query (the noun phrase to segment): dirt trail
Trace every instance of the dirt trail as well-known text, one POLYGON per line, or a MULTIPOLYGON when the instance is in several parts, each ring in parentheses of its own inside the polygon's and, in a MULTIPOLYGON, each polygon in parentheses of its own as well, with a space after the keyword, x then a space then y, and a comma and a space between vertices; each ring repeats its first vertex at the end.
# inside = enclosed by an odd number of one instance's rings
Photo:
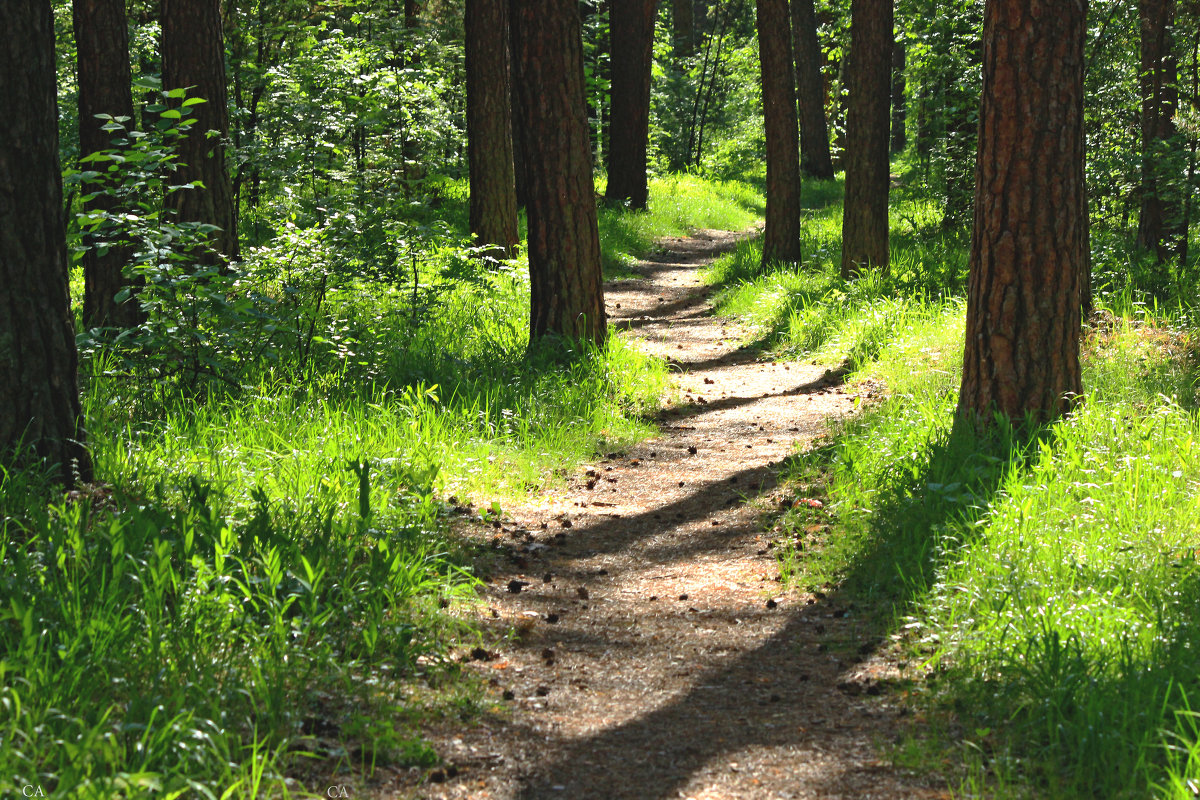
POLYGON ((504 710, 475 724, 428 731, 449 768, 385 796, 496 799, 803 798, 938 797, 942 792, 905 777, 880 760, 875 743, 892 737, 895 712, 862 681, 863 656, 873 644, 858 627, 852 610, 824 598, 779 590, 778 567, 761 534, 761 502, 776 502, 775 465, 818 434, 829 416, 851 413, 852 399, 831 383, 823 366, 762 362, 739 346, 739 330, 713 316, 696 268, 734 245, 740 234, 704 230, 687 239, 667 240, 663 254, 638 266, 639 279, 613 282, 605 288, 611 322, 678 367, 681 402, 661 417, 662 436, 582 468, 569 488, 507 512, 505 541, 516 544, 512 572, 495 574, 486 591, 487 615, 497 627, 515 625, 521 635, 471 663, 508 699, 504 710))

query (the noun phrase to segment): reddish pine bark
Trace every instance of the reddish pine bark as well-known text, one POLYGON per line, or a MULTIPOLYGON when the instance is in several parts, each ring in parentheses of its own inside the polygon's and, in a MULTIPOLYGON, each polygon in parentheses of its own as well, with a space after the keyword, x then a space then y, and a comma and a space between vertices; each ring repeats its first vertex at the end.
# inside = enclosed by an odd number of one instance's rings
POLYGON ((470 194, 469 227, 480 245, 494 244, 504 257, 512 255, 519 242, 513 152, 508 47, 508 0, 467 0, 465 7, 465 28, 468 156, 470 194))
POLYGON ((996 411, 1019 424, 1028 413, 1036 423, 1067 413, 1081 392, 1079 353, 1081 281, 1087 267, 1087 214, 1084 183, 1083 68, 1086 0, 989 0, 985 11, 983 77, 963 375, 958 407, 959 417, 987 425, 996 411))
POLYGON ((657 0, 611 0, 610 28, 611 42, 611 110, 609 144, 607 155, 608 180, 605 197, 608 202, 625 203, 634 210, 646 210, 648 198, 647 160, 653 35, 657 0))
POLYGON ((787 0, 756 0, 766 144, 766 169, 767 173, 766 222, 763 241, 763 262, 800 260, 800 160, 787 0))
MULTIPOLYGON (((113 134, 102 129, 104 122, 95 117, 100 114, 133 118, 133 107, 127 26, 124 0, 73 0, 73 26, 76 39, 80 154, 85 155, 112 148, 113 134)), ((141 321, 142 315, 137 301, 132 298, 118 304, 114 298, 130 282, 122 273, 131 257, 128 247, 111 247, 102 255, 95 248, 85 251, 82 262, 84 276, 83 321, 86 327, 133 327, 141 321)), ((118 206, 112 197, 101 194, 83 204, 84 210, 116 211, 118 206)), ((84 170, 96 168, 91 164, 80 166, 84 170)), ((86 191, 94 191, 99 187, 87 186, 86 191)))
POLYGON ((825 109, 825 92, 822 71, 823 58, 817 35, 817 25, 813 0, 791 0, 791 20, 799 113, 802 170, 805 175, 819 179, 832 179, 834 174, 825 109))
POLYGON ((845 157, 845 192, 841 276, 848 279, 858 276, 865 268, 876 268, 887 274, 889 257, 888 203, 889 181, 889 146, 891 52, 893 41, 893 0, 852 0, 851 43, 846 66, 848 93, 845 157))
POLYGON ((5 110, 0 121, 0 266, 0 458, 7 460, 19 446, 18 463, 31 451, 55 466, 62 483, 91 480, 91 462, 86 447, 78 391, 75 331, 69 303, 67 259, 58 140, 53 21, 50 2, 0 2, 0 34, 5 40, 0 48, 0 103, 5 110))
POLYGON ((179 185, 198 180, 204 187, 173 192, 170 201, 180 220, 216 225, 221 229, 211 240, 212 248, 232 261, 239 258, 236 213, 230 176, 226 161, 226 143, 229 137, 226 77, 220 0, 161 0, 163 85, 166 90, 188 87, 188 97, 203 97, 207 102, 192 106, 192 116, 196 121, 179 146, 179 157, 184 166, 175 176, 179 185))
POLYGON ((515 82, 517 86, 526 153, 528 253, 531 282, 531 340, 551 333, 601 343, 606 334, 596 209, 592 177, 579 12, 575 0, 521 0, 512 6, 515 82))

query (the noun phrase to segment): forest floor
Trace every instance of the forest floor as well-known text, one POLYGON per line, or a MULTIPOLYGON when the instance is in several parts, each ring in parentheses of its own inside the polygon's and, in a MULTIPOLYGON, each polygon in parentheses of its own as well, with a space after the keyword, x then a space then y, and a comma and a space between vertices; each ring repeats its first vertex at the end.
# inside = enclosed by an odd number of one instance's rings
POLYGON ((658 254, 634 267, 638 276, 605 286, 610 323, 677 368, 678 397, 660 415, 661 436, 579 468, 567 486, 504 509, 503 522, 473 535, 501 540, 508 555, 493 567, 479 611, 492 642, 464 656, 502 702, 472 723, 438 723, 425 731, 446 767, 376 776, 376 796, 419 798, 612 798, 929 798, 947 796, 942 787, 895 769, 880 749, 895 738, 903 706, 878 690, 877 678, 894 668, 874 654, 879 631, 834 598, 785 589, 763 525, 769 510, 796 501, 776 483, 780 464, 823 433, 830 418, 854 413, 854 398, 825 366, 768 360, 744 343, 744 331, 715 315, 697 271, 748 233, 701 231, 689 238, 664 240, 658 254))

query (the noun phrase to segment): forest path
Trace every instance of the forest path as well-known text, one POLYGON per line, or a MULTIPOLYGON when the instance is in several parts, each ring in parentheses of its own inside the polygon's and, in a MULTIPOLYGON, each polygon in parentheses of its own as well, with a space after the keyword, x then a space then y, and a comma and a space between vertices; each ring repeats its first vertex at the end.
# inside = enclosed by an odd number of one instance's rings
POLYGON ((504 531, 494 531, 512 548, 506 565, 485 588, 484 624, 520 632, 469 662, 508 700, 503 710, 470 725, 439 724, 426 732, 448 766, 412 785, 414 775, 400 776, 385 797, 607 800, 665 798, 860 798, 940 797, 941 791, 905 777, 879 759, 876 744, 893 736, 896 710, 872 692, 863 658, 879 635, 863 629, 851 610, 822 597, 780 590, 778 565, 766 543, 761 521, 764 504, 779 503, 775 466, 821 433, 829 417, 851 413, 853 403, 820 366, 764 361, 740 346, 737 326, 715 317, 696 270, 750 233, 700 231, 690 238, 664 240, 661 253, 635 267, 639 277, 605 286, 610 322, 677 367, 680 402, 660 415, 661 436, 581 468, 566 488, 505 509, 504 531))

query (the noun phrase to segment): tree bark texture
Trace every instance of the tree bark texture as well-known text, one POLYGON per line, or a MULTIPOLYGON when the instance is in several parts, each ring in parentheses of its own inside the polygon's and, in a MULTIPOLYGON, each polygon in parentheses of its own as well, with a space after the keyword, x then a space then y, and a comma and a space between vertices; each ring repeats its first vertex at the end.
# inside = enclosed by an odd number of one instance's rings
POLYGON ((465 26, 468 160, 470 193, 469 226, 479 245, 495 245, 504 257, 513 255, 519 242, 512 135, 512 117, 508 49, 508 0, 465 0, 465 26))
POLYGON ((799 113, 802 170, 804 174, 817 179, 832 179, 834 174, 825 109, 825 90, 822 70, 823 60, 817 33, 817 24, 813 0, 791 0, 791 20, 799 113))
POLYGON ((515 61, 515 45, 511 21, 523 0, 509 0, 509 24, 508 39, 509 81, 511 104, 513 155, 517 205, 519 209, 527 207, 528 181, 525 135, 521 122, 524 118, 521 108, 520 93, 516 82, 517 68, 515 61))
POLYGON ((611 118, 607 164, 608 180, 605 197, 608 202, 627 203, 631 209, 646 210, 648 199, 647 161, 653 38, 657 0, 611 0, 610 26, 611 46, 611 118))
POLYGON ((91 462, 86 448, 78 390, 75 331, 70 309, 61 174, 59 168, 54 33, 50 2, 0 2, 0 31, 5 40, 0 49, 0 97, 5 112, 0 118, 0 263, 0 458, 6 458, 19 446, 18 461, 30 451, 54 464, 63 483, 91 480, 91 462))
POLYGON ((845 193, 841 276, 852 279, 868 268, 876 268, 887 274, 889 258, 888 198, 889 186, 889 137, 893 19, 893 0, 852 0, 851 41, 846 65, 848 92, 845 162, 845 193))
POLYGON ((1084 181, 1083 78, 1086 0, 989 0, 985 9, 983 75, 963 378, 958 407, 959 419, 971 418, 987 425, 996 411, 1019 423, 1029 414, 1037 424, 1067 413, 1082 390, 1079 359, 1081 283, 1087 264, 1087 212, 1084 181))
POLYGON ((229 170, 226 161, 226 143, 229 137, 226 77, 220 0, 161 0, 163 86, 166 91, 187 86, 189 97, 201 97, 208 101, 191 107, 195 122, 179 146, 179 158, 184 166, 175 175, 179 184, 200 181, 204 187, 171 192, 170 201, 181 221, 208 223, 222 229, 211 240, 212 248, 230 260, 239 259, 236 212, 229 170))
POLYGON ((694 19, 694 0, 672 0, 673 36, 673 45, 674 53, 677 58, 686 58, 693 54, 695 46, 694 19))
MULTIPOLYGON (((112 148, 113 134, 102 129, 104 122, 95 117, 100 114, 133 118, 133 108, 126 14, 124 0, 73 0, 73 26, 76 39, 80 154, 85 155, 112 148)), ((111 247, 102 255, 93 247, 85 251, 82 261, 84 277, 83 322, 86 327, 133 327, 142 319, 138 302, 131 298, 121 303, 115 302, 115 295, 131 282, 121 272, 132 255, 128 247, 111 247)), ((108 195, 100 194, 83 204, 83 210, 117 211, 117 203, 108 195)), ((96 191, 99 187, 87 185, 85 191, 96 191)), ((94 169, 96 165, 81 165, 81 169, 94 169)), ((87 244, 95 245, 89 234, 87 244)))
POLYGON ((602 343, 606 334, 600 255, 585 92, 580 18, 576 0, 515 0, 511 22, 513 32, 515 79, 518 89, 521 117, 517 122, 525 131, 527 179, 528 256, 531 281, 531 340, 551 333, 602 343))
POLYGON ((800 202, 801 180, 793 65, 787 0, 756 0, 766 146, 766 222, 763 240, 763 264, 778 261, 796 262, 801 259, 800 232, 800 202))
POLYGON ((1137 246, 1153 250, 1160 264, 1168 260, 1172 241, 1181 233, 1174 219, 1178 212, 1165 172, 1157 162, 1164 142, 1176 135, 1174 117, 1178 109, 1178 61, 1174 51, 1172 32, 1176 10, 1176 0, 1138 0, 1138 11, 1141 29, 1140 42, 1140 69, 1142 168, 1137 246))

